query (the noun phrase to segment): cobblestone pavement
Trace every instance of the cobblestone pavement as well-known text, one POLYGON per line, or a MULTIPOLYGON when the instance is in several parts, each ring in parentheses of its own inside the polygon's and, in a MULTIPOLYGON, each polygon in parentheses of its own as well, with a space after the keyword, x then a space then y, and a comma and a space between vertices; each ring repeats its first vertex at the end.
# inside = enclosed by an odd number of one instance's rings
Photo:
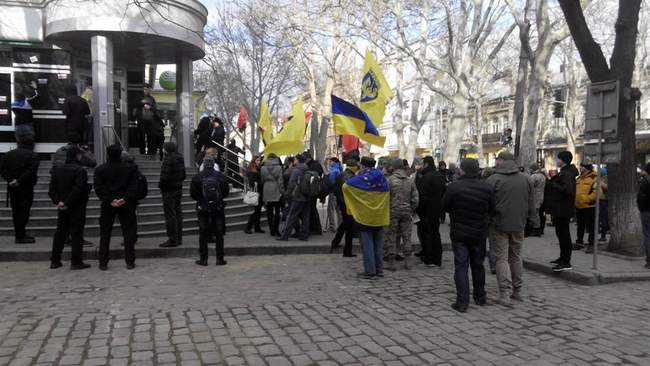
MULTIPOLYGON (((361 268, 360 259, 344 260, 337 255, 274 256, 231 258, 227 267, 198 267, 188 258, 139 260, 136 270, 126 271, 123 261, 112 261, 107 272, 100 272, 95 265, 91 270, 75 272, 66 269, 48 270, 46 262, 0 263, 0 364, 21 365, 164 365, 190 365, 211 364, 234 365, 574 365, 650 364, 650 283, 629 283, 591 287, 575 285, 531 272, 526 272, 526 299, 511 309, 496 305, 481 307, 472 306, 466 314, 454 313, 449 306, 454 298, 450 252, 446 254, 442 270, 418 266, 410 271, 399 271, 377 281, 356 279, 355 273, 361 268)), ((488 291, 495 296, 495 278, 488 274, 488 291)))

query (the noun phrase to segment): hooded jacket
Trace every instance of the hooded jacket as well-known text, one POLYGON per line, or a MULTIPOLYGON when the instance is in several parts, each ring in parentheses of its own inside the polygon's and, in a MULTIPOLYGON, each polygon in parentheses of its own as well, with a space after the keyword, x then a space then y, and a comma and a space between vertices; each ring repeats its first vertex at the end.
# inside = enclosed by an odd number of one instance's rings
POLYGON ((279 202, 284 192, 284 182, 282 168, 280 161, 276 158, 269 158, 264 164, 261 169, 261 175, 263 190, 262 194, 264 202, 279 202))
POLYGON ((576 190, 575 205, 577 209, 582 209, 595 207, 596 199, 596 173, 592 171, 585 174, 579 175, 576 181, 576 190))
POLYGON ((391 215, 407 214, 411 214, 418 208, 419 200, 419 194, 414 179, 410 179, 405 169, 398 169, 391 174, 388 179, 390 194, 390 209, 391 215))
POLYGON ((549 180, 545 194, 545 199, 544 203, 545 211, 550 213, 553 217, 562 218, 569 218, 573 217, 575 210, 576 184, 576 177, 580 174, 574 165, 567 165, 560 169, 560 173, 549 180))
POLYGON ((186 178, 186 169, 185 169, 183 156, 174 149, 170 147, 165 147, 170 150, 166 154, 162 163, 159 183, 159 187, 162 193, 168 192, 181 191, 183 187, 183 182, 186 178))
POLYGON ((490 216, 494 214, 496 204, 492 187, 477 176, 462 176, 457 181, 450 183, 444 196, 442 205, 444 212, 450 213, 450 235, 452 242, 456 242, 468 244, 479 244, 484 242, 487 236, 490 216))
POLYGON ((102 203, 109 204, 116 199, 124 199, 129 204, 131 203, 136 204, 135 198, 137 194, 137 165, 128 163, 123 161, 120 156, 112 156, 109 153, 108 161, 95 169, 94 176, 94 184, 95 192, 102 203))
POLYGON ((85 206, 88 200, 91 189, 86 171, 75 157, 68 157, 66 163, 53 168, 51 172, 51 177, 48 194, 52 201, 55 205, 62 201, 68 207, 74 207, 85 206))
POLYGON ((524 230, 527 222, 528 216, 532 214, 529 210, 534 207, 533 200, 532 188, 526 175, 522 174, 513 160, 503 161, 501 166, 496 168, 493 175, 488 178, 486 182, 493 188, 495 196, 496 205, 495 214, 492 219, 492 224, 496 230, 503 232, 519 232, 524 230))

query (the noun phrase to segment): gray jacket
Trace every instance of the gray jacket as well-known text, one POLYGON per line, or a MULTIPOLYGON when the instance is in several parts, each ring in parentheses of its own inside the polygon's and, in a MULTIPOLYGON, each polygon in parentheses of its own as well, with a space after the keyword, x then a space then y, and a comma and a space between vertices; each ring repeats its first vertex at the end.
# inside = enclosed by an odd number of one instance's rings
POLYGON ((310 198, 302 194, 299 186, 302 179, 305 173, 308 169, 307 165, 303 163, 298 163, 293 169, 291 173, 287 187, 286 191, 288 196, 294 201, 299 202, 309 202, 310 198))
POLYGON ((278 159, 268 159, 261 168, 261 176, 263 188, 263 195, 262 195, 264 202, 279 202, 284 192, 284 183, 282 167, 278 159))
POLYGON ((521 173, 514 161, 505 161, 502 166, 495 169, 495 174, 489 177, 486 182, 493 187, 496 201, 496 214, 492 219, 492 226, 497 230, 503 232, 520 232, 524 230, 530 213, 530 208, 535 206, 532 203, 533 194, 531 186, 527 176, 521 173))

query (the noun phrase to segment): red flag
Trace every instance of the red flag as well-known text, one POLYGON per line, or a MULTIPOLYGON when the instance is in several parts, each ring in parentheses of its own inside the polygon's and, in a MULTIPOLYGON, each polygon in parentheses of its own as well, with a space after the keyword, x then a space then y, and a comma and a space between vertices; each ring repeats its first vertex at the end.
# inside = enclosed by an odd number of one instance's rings
POLYGON ((342 138, 343 152, 346 153, 359 149, 361 145, 359 138, 355 136, 347 135, 343 135, 342 138))
POLYGON ((310 111, 306 112, 305 113, 305 124, 308 124, 310 122, 313 115, 314 114, 310 111))
POLYGON ((237 127, 238 130, 244 130, 246 127, 247 119, 248 117, 247 112, 243 105, 240 105, 240 109, 238 118, 237 127))

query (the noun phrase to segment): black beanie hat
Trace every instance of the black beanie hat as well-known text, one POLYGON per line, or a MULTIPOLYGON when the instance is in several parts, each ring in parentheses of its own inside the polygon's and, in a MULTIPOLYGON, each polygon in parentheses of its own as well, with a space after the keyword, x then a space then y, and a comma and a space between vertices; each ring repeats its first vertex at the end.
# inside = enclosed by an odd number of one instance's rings
POLYGON ((370 168, 374 168, 376 165, 376 160, 371 157, 367 157, 367 156, 361 158, 361 165, 370 168))
POLYGON ((478 160, 471 158, 466 158, 461 161, 460 167, 464 174, 468 176, 478 176, 480 172, 479 164, 478 160))
POLYGON ((118 144, 114 144, 107 147, 107 156, 112 159, 116 160, 121 159, 122 147, 118 144))
POLYGON ((562 161, 567 165, 571 164, 573 157, 572 153, 568 151, 561 151, 557 156, 558 159, 562 161))

